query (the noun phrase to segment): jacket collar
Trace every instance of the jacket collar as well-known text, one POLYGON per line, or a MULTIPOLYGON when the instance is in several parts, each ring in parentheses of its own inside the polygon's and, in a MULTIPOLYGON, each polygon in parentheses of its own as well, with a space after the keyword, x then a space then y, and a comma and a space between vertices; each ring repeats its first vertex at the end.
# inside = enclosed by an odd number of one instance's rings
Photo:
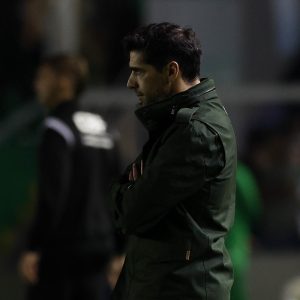
POLYGON ((177 94, 158 102, 142 107, 138 108, 135 112, 136 116, 150 133, 154 132, 168 126, 174 119, 178 110, 184 107, 191 107, 198 106, 202 101, 206 100, 210 93, 215 90, 215 85, 213 80, 205 78, 206 79, 201 79, 200 83, 185 91, 177 94))

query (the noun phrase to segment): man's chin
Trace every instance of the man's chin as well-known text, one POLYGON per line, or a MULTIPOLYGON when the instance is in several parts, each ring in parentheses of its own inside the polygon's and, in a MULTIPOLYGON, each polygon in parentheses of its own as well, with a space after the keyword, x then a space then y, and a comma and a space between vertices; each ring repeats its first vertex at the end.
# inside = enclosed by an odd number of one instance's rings
POLYGON ((146 106, 145 105, 145 100, 144 102, 141 96, 139 97, 138 98, 138 102, 137 106, 140 107, 146 106))

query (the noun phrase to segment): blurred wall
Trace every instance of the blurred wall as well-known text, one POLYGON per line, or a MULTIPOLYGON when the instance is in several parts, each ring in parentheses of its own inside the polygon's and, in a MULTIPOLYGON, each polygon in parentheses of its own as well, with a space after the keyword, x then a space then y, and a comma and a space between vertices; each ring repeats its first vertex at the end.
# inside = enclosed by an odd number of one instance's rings
POLYGON ((28 223, 35 197, 35 167, 34 154, 41 113, 31 115, 27 111, 31 106, 22 107, 25 101, 32 101, 31 83, 34 76, 34 70, 40 57, 45 54, 63 51, 80 52, 87 56, 91 62, 93 77, 83 103, 98 110, 107 116, 110 122, 120 133, 122 157, 124 166, 131 161, 140 150, 147 135, 133 113, 136 101, 134 94, 125 89, 128 72, 126 58, 122 56, 121 41, 123 35, 141 23, 169 21, 192 27, 198 34, 203 47, 202 74, 215 79, 218 91, 233 121, 238 139, 240 157, 249 155, 249 133, 255 126, 262 142, 270 140, 267 129, 276 137, 258 154, 268 160, 261 162, 267 164, 266 175, 260 177, 260 185, 264 194, 264 218, 255 233, 256 239, 252 264, 249 275, 250 300, 281 299, 281 291, 288 280, 299 273, 299 248, 296 223, 300 205, 300 169, 299 158, 295 154, 300 153, 299 145, 294 145, 293 151, 288 150, 292 141, 297 142, 296 133, 300 131, 292 118, 292 112, 299 110, 300 96, 299 84, 300 56, 300 0, 100 0, 11 0, 0 4, 1 25, 0 34, 1 42, 0 122, 1 160, 3 166, 1 173, 2 182, 1 195, 2 223, 0 255, 0 300, 22 300, 23 285, 17 275, 16 263, 25 228, 28 223), (294 128, 294 136, 288 136, 290 128, 294 128), (299 83, 290 85, 291 78, 299 83), (19 112, 29 118, 21 119, 19 112), (292 231, 297 236, 286 236, 292 231), (265 236, 259 236, 264 231, 265 236))

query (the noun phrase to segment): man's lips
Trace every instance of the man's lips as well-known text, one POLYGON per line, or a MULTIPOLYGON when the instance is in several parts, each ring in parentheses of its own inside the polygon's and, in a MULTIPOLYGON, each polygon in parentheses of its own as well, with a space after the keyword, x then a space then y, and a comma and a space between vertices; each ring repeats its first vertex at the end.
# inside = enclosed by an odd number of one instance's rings
POLYGON ((138 98, 140 103, 142 103, 142 100, 143 94, 138 93, 136 94, 138 98))

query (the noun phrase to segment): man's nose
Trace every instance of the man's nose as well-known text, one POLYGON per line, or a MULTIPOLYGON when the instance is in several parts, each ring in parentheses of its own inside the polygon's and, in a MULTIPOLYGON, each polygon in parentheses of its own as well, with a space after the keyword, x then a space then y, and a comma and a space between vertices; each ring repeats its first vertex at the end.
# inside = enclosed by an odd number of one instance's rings
POLYGON ((133 75, 133 73, 131 73, 128 79, 127 83, 127 87, 130 89, 135 89, 137 85, 137 83, 133 75))

